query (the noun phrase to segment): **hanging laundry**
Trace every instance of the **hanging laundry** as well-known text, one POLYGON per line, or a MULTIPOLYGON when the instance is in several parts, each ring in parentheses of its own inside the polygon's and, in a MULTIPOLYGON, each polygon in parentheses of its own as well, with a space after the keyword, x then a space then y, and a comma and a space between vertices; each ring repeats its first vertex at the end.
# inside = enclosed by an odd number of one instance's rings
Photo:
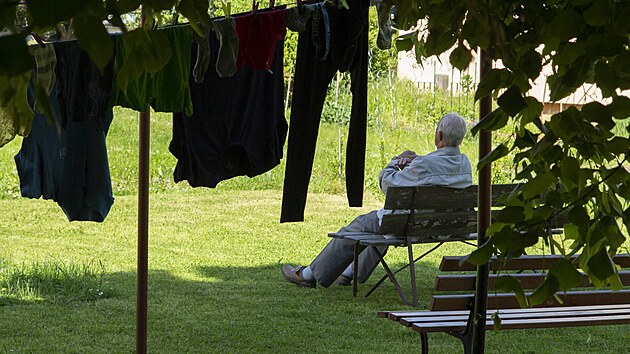
POLYGON ((236 31, 234 18, 223 18, 214 20, 212 26, 219 44, 218 52, 216 60, 216 73, 222 78, 233 76, 237 70, 237 62, 239 47, 239 42, 238 35, 236 31))
MULTIPOLYGON (((22 140, 21 148, 14 158, 16 165, 20 183, 21 196, 29 198, 40 198, 56 200, 60 183, 65 148, 62 151, 61 142, 65 137, 65 131, 58 129, 56 124, 48 121, 47 117, 39 112, 35 112, 31 131, 29 135, 22 140)), ((52 110, 58 118, 61 115, 57 98, 57 91, 54 85, 49 98, 52 110)), ((32 83, 29 88, 29 103, 33 106, 34 100, 32 83)))
POLYGON ((337 71, 349 71, 351 79, 352 107, 346 153, 346 188, 349 205, 355 208, 362 205, 364 179, 365 153, 367 122, 368 16, 368 2, 363 0, 347 0, 349 9, 325 5, 319 9, 307 23, 305 31, 299 33, 290 124, 281 216, 281 222, 303 221, 308 187, 312 169, 320 120, 328 86, 337 71))
POLYGON ((378 25, 379 31, 378 29, 377 39, 376 43, 378 48, 383 50, 387 50, 391 48, 392 41, 392 37, 394 30, 392 26, 391 20, 393 4, 390 0, 373 0, 370 2, 374 4, 377 10, 378 25))
MULTIPOLYGON (((22 109, 17 111, 13 111, 7 107, 0 107, 0 148, 14 139, 16 135, 27 137, 30 133, 34 118, 33 105, 28 103, 27 96, 28 85, 25 84, 15 87, 15 97, 23 102, 20 105, 22 109)), ((43 45, 35 44, 28 47, 29 53, 35 58, 36 70, 33 71, 31 79, 35 79, 48 95, 50 93, 55 82, 54 69, 56 62, 56 58, 54 49, 52 45, 43 45)), ((35 109, 40 111, 36 102, 35 109)), ((16 83, 20 81, 12 81, 16 83)))
MULTIPOLYGON (((144 73, 138 78, 130 81, 127 86, 126 92, 116 89, 113 100, 113 104, 133 109, 137 111, 145 111, 149 104, 156 112, 184 112, 187 116, 191 115, 193 109, 188 82, 191 66, 190 49, 193 41, 190 25, 175 25, 156 30, 165 35, 169 42, 172 50, 171 58, 163 68, 154 74, 144 73)), ((123 36, 115 36, 116 56, 116 70, 122 67, 129 52, 123 36)))
MULTIPOLYGON (((57 81, 48 99, 59 121, 50 124, 48 117, 36 112, 31 134, 22 141, 22 146, 15 159, 19 177, 23 197, 53 199, 58 203, 70 221, 104 221, 114 201, 109 170, 105 137, 113 117, 110 104, 113 86, 113 61, 108 64, 102 73, 81 49, 76 41, 54 43, 57 60, 55 71, 57 81)), ((33 104, 32 86, 28 100, 33 104)))
POLYGON ((238 36, 239 48, 237 62, 237 67, 246 66, 258 70, 267 70, 271 68, 277 41, 283 40, 286 35, 286 8, 278 8, 273 10, 240 16, 235 17, 235 25, 238 36))
POLYGON ((29 53, 35 58, 36 66, 36 78, 37 82, 45 91, 47 95, 50 95, 56 82, 56 78, 54 69, 57 61, 54 46, 51 44, 42 46, 38 45, 33 45, 29 46, 29 53))
POLYGON ((296 32, 302 32, 306 29, 306 25, 308 21, 312 16, 314 12, 321 4, 305 4, 300 7, 292 7, 287 9, 286 16, 286 27, 290 30, 296 32))
POLYGON ((201 24, 200 26, 203 32, 204 32, 204 36, 199 35, 196 31, 192 31, 193 35, 193 38, 198 49, 195 63, 193 69, 193 76, 196 83, 202 83, 207 69, 208 69, 210 62, 210 52, 211 50, 207 39, 212 29, 210 26, 205 25, 201 24))
MULTIPOLYGON (((208 70, 202 84, 197 84, 191 77, 190 86, 194 107, 194 114, 189 118, 178 112, 173 115, 173 138, 168 149, 178 159, 174 174, 175 182, 187 180, 192 187, 202 186, 214 188, 219 182, 236 176, 245 175, 252 177, 263 173, 278 165, 283 154, 283 147, 287 131, 287 124, 284 117, 283 42, 278 40, 270 70, 256 70, 246 67, 239 68, 231 78, 220 78, 215 70, 208 70)), ((208 38, 211 48, 212 60, 215 60, 219 51, 219 42, 212 33, 208 38)), ((196 56, 197 46, 193 45, 192 58, 196 56)))

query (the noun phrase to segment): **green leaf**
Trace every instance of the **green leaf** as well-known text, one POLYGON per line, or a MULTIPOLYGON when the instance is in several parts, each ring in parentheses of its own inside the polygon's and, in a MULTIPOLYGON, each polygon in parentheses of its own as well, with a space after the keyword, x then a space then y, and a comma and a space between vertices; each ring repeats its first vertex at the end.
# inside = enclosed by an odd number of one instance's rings
POLYGON ((427 56, 438 55, 443 53, 452 48, 455 43, 456 38, 452 32, 450 26, 439 26, 441 27, 430 28, 429 33, 426 39, 425 43, 425 47, 427 56))
POLYGON ((506 125, 509 120, 509 116, 500 108, 493 111, 484 117, 471 129, 471 132, 474 136, 481 129, 488 131, 498 130, 502 128, 506 125))
POLYGON ((560 290, 567 291, 578 286, 582 280, 582 275, 569 260, 563 258, 558 261, 559 262, 550 269, 549 274, 553 275, 558 282, 560 290))
POLYGON ((397 51, 408 51, 412 49, 414 45, 412 39, 409 37, 400 37, 396 39, 395 44, 397 51))
POLYGON ((612 130, 615 126, 615 122, 613 121, 611 113, 609 107, 605 106, 599 102, 590 102, 582 107, 581 111, 582 115, 592 122, 597 122, 599 126, 606 130, 612 130))
POLYGON ((528 96, 523 98, 525 105, 525 109, 521 109, 521 127, 525 128, 525 124, 533 122, 538 119, 541 115, 543 110, 543 104, 533 97, 528 96))
POLYGON ((19 35, 10 35, 6 36, 0 36, 0 57, 0 75, 7 76, 13 76, 23 74, 30 71, 35 68, 35 60, 29 53, 26 42, 23 36, 19 35))
POLYGON ((614 96, 612 103, 608 107, 610 111, 612 116, 617 119, 624 119, 630 117, 630 98, 623 96, 614 96))
POLYGON ((610 256, 605 248, 600 248, 596 254, 589 258, 587 262, 589 271, 589 275, 592 275, 601 280, 604 280, 611 276, 615 273, 615 266, 610 256))
POLYGON ((548 173, 542 173, 530 181, 524 184, 522 188, 524 198, 529 199, 540 195, 551 187, 556 183, 556 178, 552 175, 548 173))
POLYGON ((626 79, 630 79, 630 53, 622 52, 615 58, 614 63, 614 69, 616 74, 621 78, 626 79))
POLYGON ((523 71, 527 76, 527 77, 531 79, 535 79, 539 76, 542 69, 542 58, 540 54, 535 50, 530 50, 525 53, 521 59, 519 63, 523 71))
POLYGON ((509 149, 506 145, 502 143, 492 150, 492 152, 481 159, 478 164, 477 167, 478 170, 481 170, 484 166, 505 156, 509 153, 509 149))
POLYGON ((198 22, 207 25, 211 25, 211 20, 208 14, 209 2, 206 0, 181 0, 178 5, 178 10, 190 21, 191 25, 198 22))
POLYGON ((582 17, 574 9, 566 9, 561 11, 558 15, 554 17, 552 21, 542 28, 543 36, 543 40, 550 43, 551 45, 555 45, 566 42, 573 38, 577 37, 586 25, 582 17))
POLYGON ((88 54, 96 66, 102 70, 111 62, 114 52, 114 44, 112 39, 103 25, 101 20, 95 17, 88 15, 79 15, 74 18, 74 26, 76 35, 80 45, 88 54))
POLYGON ((524 212, 524 208, 520 206, 507 206, 501 210, 497 215, 497 222, 508 223, 514 224, 518 222, 523 221, 525 217, 524 212))
POLYGON ((576 240, 579 239, 580 235, 579 234, 579 230, 578 226, 571 224, 565 224, 564 227, 564 235, 566 239, 576 240))
POLYGON ((27 136, 30 132, 34 116, 34 112, 31 109, 26 100, 28 83, 32 73, 30 71, 21 75, 9 77, 4 76, 0 76, 0 147, 14 139, 16 134, 23 136, 27 136))
POLYGON ((464 71, 469 65, 472 59, 472 55, 469 48, 468 48, 463 44, 459 44, 451 53, 449 57, 450 63, 455 67, 461 71, 464 71))
POLYGON ((519 133, 515 139, 514 144, 517 148, 522 149, 533 147, 536 143, 538 139, 539 134, 535 134, 525 128, 524 128, 519 131, 519 133))
POLYGON ((505 80, 509 74, 505 69, 491 69, 482 77, 475 93, 475 100, 478 100, 483 97, 490 95, 492 91, 496 89, 501 88, 501 85, 505 80))
POLYGON ((587 54, 586 46, 582 43, 571 42, 567 42, 566 44, 560 46, 559 50, 553 57, 553 63, 556 65, 568 65, 574 62, 578 58, 587 54))
POLYGON ((169 10, 173 8, 176 2, 176 0, 144 0, 144 4, 145 4, 149 6, 155 10, 160 11, 165 10, 169 10))
POLYGON ((493 234, 492 241, 497 249, 502 253, 510 256, 517 257, 524 253, 525 248, 535 245, 538 241, 538 235, 531 229, 526 232, 519 232, 509 227, 505 227, 499 232, 493 234))
POLYGON ((609 22, 611 18, 611 10, 608 4, 608 0, 600 0, 594 2, 583 14, 584 19, 587 24, 594 27, 601 26, 609 22))
POLYGON ((553 276, 549 275, 543 282, 529 297, 529 302, 531 307, 544 303, 548 299, 554 295, 559 288, 558 280, 553 276))
POLYGON ((501 320, 498 309, 496 312, 492 313, 491 317, 493 321, 493 327, 495 331, 500 329, 501 327, 501 320))
POLYGON ((565 141, 571 141, 573 137, 577 135, 580 131, 578 124, 580 120, 579 111, 575 107, 571 107, 566 110, 560 113, 558 113, 552 116, 550 121, 545 124, 553 133, 555 135, 565 141))
POLYGON ((562 162, 561 167, 561 176, 562 182, 568 185, 568 186, 577 185, 579 181, 580 167, 580 163, 576 158, 569 156, 565 156, 562 162))
POLYGON ((613 69, 611 65, 604 63, 600 61, 595 66, 594 70, 595 74, 594 78, 597 85, 602 91, 603 97, 610 97, 615 95, 615 91, 619 85, 619 79, 613 69))
POLYGON ((499 97, 497 102, 504 112, 513 117, 517 115, 526 105, 519 88, 515 86, 512 86, 502 94, 499 97))
POLYGON ((139 8, 142 3, 142 0, 117 0, 116 5, 121 14, 123 14, 131 12, 139 8))
POLYGON ((519 303, 522 308, 528 307, 529 305, 521 284, 517 279, 509 275, 501 275, 496 278, 495 288, 502 291, 514 293, 519 303))
POLYGON ((494 248, 491 242, 485 242, 482 246, 476 249, 471 253, 460 258, 460 265, 466 262, 476 265, 480 265, 488 263, 494 251, 494 248))
POLYGON ((626 154, 630 152, 630 139, 626 138, 619 137, 615 137, 606 143, 606 147, 608 151, 614 154, 626 154))
POLYGON ((62 21, 67 21, 69 20, 78 14, 85 11, 90 5, 95 3, 97 0, 28 0, 28 7, 29 13, 32 19, 32 25, 37 28, 51 27, 62 21))

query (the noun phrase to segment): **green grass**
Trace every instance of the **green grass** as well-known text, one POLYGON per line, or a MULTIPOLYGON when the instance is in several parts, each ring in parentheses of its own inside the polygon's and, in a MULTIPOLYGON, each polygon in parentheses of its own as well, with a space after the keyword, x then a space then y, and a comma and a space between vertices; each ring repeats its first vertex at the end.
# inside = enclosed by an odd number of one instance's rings
MULTIPOLYGON (((347 209, 343 195, 310 194, 304 223, 278 224, 281 195, 276 191, 228 191, 208 189, 158 193, 151 196, 149 251, 149 351, 154 353, 245 352, 293 353, 298 352, 409 352, 419 350, 419 336, 395 323, 375 317, 377 310, 405 308, 390 283, 385 284, 369 297, 352 298, 350 288, 334 286, 328 289, 302 289, 286 283, 280 275, 281 264, 307 264, 327 242, 326 232, 337 229, 358 214, 379 206, 381 202, 370 195, 364 208, 347 209)), ((104 298, 76 299, 45 296, 26 298, 0 306, 0 352, 68 353, 91 352, 132 352, 134 347, 135 315, 136 197, 120 196, 104 223, 68 223, 55 204, 38 200, 1 200, 0 239, 3 245, 0 258, 12 264, 39 264, 48 260, 69 266, 101 262, 104 268, 101 279, 112 295, 104 298)), ((620 353, 628 351, 626 337, 630 326, 613 326, 565 329, 488 332, 488 352, 594 352, 620 353)), ((421 305, 426 306, 441 254, 465 254, 471 248, 462 244, 449 244, 420 263, 418 274, 421 305)), ((430 337, 432 349, 439 353, 460 352, 458 340, 438 333, 430 337)), ((402 265, 407 254, 404 249, 393 249, 388 256, 393 265, 402 265)), ((384 273, 379 269, 366 285, 359 287, 361 296, 384 273)), ((402 285, 409 290, 408 278, 401 276, 402 285)), ((417 252, 429 247, 419 245, 417 252)), ((47 277, 54 278, 54 272, 48 272, 47 277)), ((79 271, 74 278, 84 278, 79 271)))
MULTIPOLYGON (((369 129, 366 170, 366 196, 363 208, 347 208, 343 179, 338 174, 338 134, 344 147, 348 127, 323 123, 321 127, 304 223, 279 224, 284 163, 267 173, 252 179, 243 177, 220 183, 216 189, 192 189, 185 183, 172 183, 172 170, 176 161, 168 151, 172 121, 168 114, 153 114, 151 125, 151 187, 149 253, 149 352, 158 353, 268 352, 273 353, 330 352, 339 353, 419 351, 419 335, 397 324, 375 317, 376 310, 405 309, 391 284, 384 284, 370 298, 352 298, 350 288, 302 289, 286 283, 279 274, 282 264, 308 264, 327 242, 326 232, 338 230, 356 215, 383 205, 375 177, 386 161, 406 147, 423 154, 433 149, 431 124, 375 124, 369 129)), ((0 285, 0 353, 121 353, 134 351, 137 235, 137 119, 134 112, 118 108, 108 138, 109 159, 116 200, 105 223, 69 223, 54 201, 20 199, 17 176, 12 158, 19 149, 20 138, 0 150, 0 285)), ((627 353, 628 326, 559 329, 488 332, 487 352, 627 353)), ((466 254, 471 247, 450 243, 421 262, 417 272, 421 306, 426 306, 441 255, 466 254)), ((443 353, 461 352, 459 341, 443 333, 430 336, 432 352, 443 353)), ((393 266, 405 264, 406 251, 394 248, 387 256, 393 266)), ((462 149, 476 162, 476 139, 468 137, 462 149)), ((371 280, 359 288, 361 296, 384 273, 379 268, 371 280)), ((402 273, 402 286, 408 289, 410 283, 402 273)), ((429 246, 418 246, 416 252, 421 252, 429 246)))

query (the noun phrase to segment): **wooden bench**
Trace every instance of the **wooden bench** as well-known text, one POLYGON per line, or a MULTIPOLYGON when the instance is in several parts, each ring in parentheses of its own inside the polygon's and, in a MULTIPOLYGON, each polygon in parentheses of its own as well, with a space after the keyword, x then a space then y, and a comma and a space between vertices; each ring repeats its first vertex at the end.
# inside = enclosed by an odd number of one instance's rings
MULTIPOLYGON (((343 239, 354 243, 354 275, 352 283, 353 295, 357 294, 358 257, 360 246, 376 247, 385 246, 408 247, 408 263, 402 268, 392 271, 381 254, 376 250, 386 274, 365 296, 369 296, 387 277, 391 280, 406 305, 410 304, 395 275, 406 266, 410 268, 412 299, 411 305, 417 306, 417 294, 414 263, 439 247, 445 242, 477 240, 477 219, 478 187, 474 185, 463 189, 457 189, 435 186, 405 187, 388 187, 384 208, 395 212, 383 216, 380 233, 348 232, 339 232, 329 233, 330 237, 343 239), (412 244, 436 243, 437 245, 419 257, 414 258, 412 244)), ((501 196, 514 190, 519 185, 513 184, 492 185, 492 207, 503 205, 501 196)))
MULTIPOLYGON (((630 324, 630 289, 616 291, 608 290, 594 290, 585 274, 577 289, 555 294, 561 300, 561 304, 554 298, 532 308, 521 308, 514 294, 497 292, 494 285, 498 277, 508 274, 520 280, 528 297, 532 293, 526 290, 535 289, 543 282, 545 272, 558 262, 561 256, 537 256, 525 255, 503 263, 494 258, 490 261, 490 269, 495 274, 489 274, 486 329, 494 328, 493 315, 498 312, 501 329, 518 329, 630 324)), ((441 274, 436 277, 434 294, 428 310, 420 311, 381 311, 377 313, 379 317, 388 318, 420 333, 423 353, 428 353, 428 332, 445 332, 461 340, 464 346, 464 352, 470 353, 471 311, 474 301, 475 274, 441 274), (461 292, 456 294, 444 294, 444 292, 461 292)), ((459 264, 460 257, 447 256, 441 261, 440 270, 446 272, 475 271, 476 267, 469 263, 459 264)), ((613 261, 622 268, 619 273, 623 286, 630 287, 630 254, 614 256, 613 261)))

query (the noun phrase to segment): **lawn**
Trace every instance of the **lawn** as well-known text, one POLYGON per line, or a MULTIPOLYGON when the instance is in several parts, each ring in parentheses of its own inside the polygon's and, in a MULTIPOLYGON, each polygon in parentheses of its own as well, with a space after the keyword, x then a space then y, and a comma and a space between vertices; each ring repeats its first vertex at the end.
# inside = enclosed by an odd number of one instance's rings
MULTIPOLYGON (((301 289, 284 281, 279 271, 283 264, 307 264, 327 242, 326 232, 336 230, 362 212, 381 207, 382 197, 377 194, 374 179, 382 159, 391 157, 401 148, 415 145, 420 153, 432 149, 425 129, 370 129, 368 155, 365 207, 348 209, 341 180, 336 176, 338 126, 322 125, 313 182, 306 209, 306 221, 299 223, 279 224, 283 165, 255 179, 240 178, 220 184, 216 189, 192 189, 183 184, 173 184, 171 173, 175 160, 167 151, 170 132, 168 115, 155 115, 152 124, 152 191, 150 204, 148 346, 150 353, 309 353, 313 352, 358 353, 412 352, 420 349, 419 335, 397 324, 375 317, 376 310, 406 309, 390 283, 386 283, 368 298, 351 296, 351 288, 334 286, 328 289, 301 289)), ((3 182, 0 208, 0 353, 127 353, 135 350, 136 220, 137 216, 136 177, 137 136, 134 113, 119 109, 107 141, 116 200, 105 223, 69 223, 53 201, 20 199, 11 158, 19 147, 19 140, 0 150, 0 176, 3 182)), ((630 352, 626 342, 630 326, 487 332, 487 351, 494 353, 617 353, 630 352)), ((419 264, 418 275, 421 306, 426 306, 441 255, 465 254, 471 247, 456 243, 447 245, 419 264)), ((459 341, 442 333, 430 336, 431 349, 440 354, 461 352, 459 341)), ((402 265, 407 254, 405 249, 392 249, 389 255, 392 265, 402 265)), ((379 268, 372 279, 359 288, 360 296, 384 273, 379 268)), ((473 160, 476 150, 473 139, 467 139, 466 151, 473 160)), ((409 289, 409 282, 402 276, 403 287, 409 289)), ((417 253, 431 246, 418 246, 417 253)))

